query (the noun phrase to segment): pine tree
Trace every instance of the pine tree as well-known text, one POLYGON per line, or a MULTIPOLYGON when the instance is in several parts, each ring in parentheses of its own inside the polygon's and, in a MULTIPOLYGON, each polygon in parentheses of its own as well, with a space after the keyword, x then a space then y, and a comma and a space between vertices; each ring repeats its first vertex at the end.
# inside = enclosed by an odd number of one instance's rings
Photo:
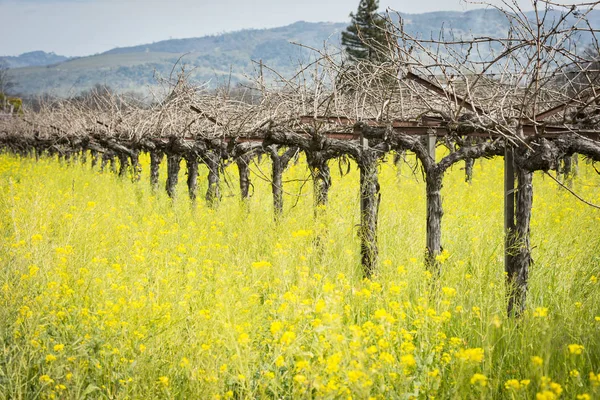
POLYGON ((379 5, 379 0, 361 0, 356 14, 350 12, 351 23, 342 34, 342 44, 345 48, 351 60, 356 61, 364 60, 367 61, 383 61, 386 40, 386 36, 384 31, 385 25, 385 21, 377 12, 379 5))

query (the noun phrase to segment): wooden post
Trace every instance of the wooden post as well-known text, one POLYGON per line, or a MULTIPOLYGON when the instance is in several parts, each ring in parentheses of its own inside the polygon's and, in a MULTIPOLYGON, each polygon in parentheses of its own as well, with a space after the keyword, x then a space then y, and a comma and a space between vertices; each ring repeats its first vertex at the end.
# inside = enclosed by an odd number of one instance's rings
POLYGON ((429 131, 428 129, 427 141, 427 145, 428 153, 430 157, 433 161, 435 164, 436 158, 436 154, 435 152, 437 139, 436 135, 436 131, 434 129, 430 129, 429 131))
POLYGON ((434 130, 429 130, 427 138, 427 149, 428 155, 432 162, 430 166, 424 166, 426 178, 426 201, 427 205, 426 216, 426 244, 427 250, 425 263, 429 271, 439 276, 441 269, 437 257, 441 252, 441 220, 443 213, 441 195, 443 172, 438 170, 435 161, 435 151, 437 138, 434 130))
POLYGON ((504 256, 505 271, 508 271, 511 260, 511 252, 514 246, 515 213, 515 183, 514 160, 514 151, 507 141, 505 150, 504 161, 504 225, 505 241, 504 250, 505 258, 504 256))
POLYGON ((522 168, 517 167, 518 185, 516 195, 516 207, 514 231, 511 235, 513 238, 513 247, 511 250, 510 263, 507 270, 508 302, 507 312, 509 316, 514 316, 519 317, 523 312, 525 308, 526 297, 528 289, 528 282, 529 268, 532 261, 530 243, 530 227, 531 213, 533 200, 532 173, 522 168))

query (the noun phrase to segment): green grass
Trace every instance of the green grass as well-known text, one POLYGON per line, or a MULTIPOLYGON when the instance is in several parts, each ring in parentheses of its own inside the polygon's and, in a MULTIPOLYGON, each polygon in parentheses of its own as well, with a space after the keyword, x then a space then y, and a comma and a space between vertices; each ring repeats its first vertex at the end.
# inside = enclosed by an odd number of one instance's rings
MULTIPOLYGON (((200 202, 192 208, 181 184, 174 204, 161 189, 154 194, 149 186, 146 167, 140 183, 89 170, 89 166, 62 166, 52 160, 35 161, 0 155, 0 346, 0 398, 406 398, 598 398, 600 394, 600 286, 600 211, 584 205, 541 174, 535 174, 532 228, 533 263, 526 314, 517 321, 505 317, 502 214, 502 160, 477 162, 472 185, 464 184, 464 172, 457 166, 446 175, 444 186, 443 271, 437 291, 422 263, 425 244, 425 212, 424 183, 405 166, 399 171, 388 162, 380 167, 382 199, 379 224, 380 264, 374 280, 362 280, 357 233, 359 218, 358 174, 355 168, 345 177, 335 174, 326 215, 316 222, 312 214, 312 185, 300 182, 309 176, 303 160, 285 172, 285 214, 278 225, 273 220, 269 182, 259 177, 270 169, 268 162, 253 166, 254 195, 245 206, 239 202, 236 168, 228 168, 223 201, 215 211, 200 202)), ((600 182, 594 170, 582 161, 573 188, 586 199, 600 204, 600 182)), ((200 179, 200 193, 206 190, 206 180, 200 179)))

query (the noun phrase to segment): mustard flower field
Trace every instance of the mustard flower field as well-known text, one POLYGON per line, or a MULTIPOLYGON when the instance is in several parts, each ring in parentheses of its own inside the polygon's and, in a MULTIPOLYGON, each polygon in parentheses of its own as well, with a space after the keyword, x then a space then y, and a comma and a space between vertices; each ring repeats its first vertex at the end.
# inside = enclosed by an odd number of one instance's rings
MULTIPOLYGON (((464 172, 458 165, 447 173, 444 183, 443 253, 439 258, 443 271, 437 283, 423 265, 425 242, 425 190, 420 171, 405 164, 397 169, 389 159, 380 167, 381 200, 379 224, 380 263, 373 280, 362 279, 357 233, 359 220, 359 177, 355 167, 344 177, 331 162, 334 177, 327 210, 315 220, 308 169, 302 159, 285 173, 284 214, 278 224, 273 220, 269 160, 252 166, 254 193, 246 205, 239 200, 236 166, 227 168, 219 207, 211 210, 201 201, 189 204, 183 167, 175 202, 161 190, 151 190, 146 158, 140 183, 76 163, 68 165, 49 159, 22 159, 0 154, 0 399, 251 399, 255 398, 288 399, 600 399, 600 211, 582 203, 541 172, 534 176, 534 204, 531 228, 534 263, 531 269, 526 313, 519 319, 506 317, 503 257, 503 176, 501 159, 477 161, 472 184, 464 183, 464 172)), ((600 205, 600 175, 582 159, 572 189, 587 200, 600 205)), ((206 191, 206 178, 201 178, 199 192, 206 191)))

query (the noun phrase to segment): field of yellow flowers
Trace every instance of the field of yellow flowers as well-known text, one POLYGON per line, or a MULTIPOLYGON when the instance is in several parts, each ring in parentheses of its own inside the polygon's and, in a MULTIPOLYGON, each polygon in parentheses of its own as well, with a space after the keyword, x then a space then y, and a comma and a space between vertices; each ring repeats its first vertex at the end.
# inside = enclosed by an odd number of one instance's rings
MULTIPOLYGON (((211 210, 201 202, 192 208, 182 184, 175 203, 161 190, 151 191, 146 167, 140 183, 78 165, 61 165, 53 159, 31 160, 0 154, 0 398, 22 399, 139 398, 221 399, 233 398, 474 399, 600 399, 600 211, 584 205, 542 173, 535 176, 532 233, 533 258, 527 312, 518 320, 505 317, 503 258, 502 159, 477 162, 472 185, 466 184, 459 165, 447 173, 443 190, 444 202, 442 274, 436 286, 423 265, 425 238, 424 183, 406 164, 397 170, 389 161, 381 165, 380 266, 373 280, 362 280, 357 233, 359 220, 358 174, 355 170, 343 177, 335 173, 328 209, 316 222, 313 215, 311 185, 301 183, 309 175, 303 160, 285 172, 285 212, 278 225, 273 221, 268 160, 253 166, 255 191, 248 204, 240 204, 235 167, 228 168, 221 206, 211 210)), ((589 201, 600 203, 600 176, 582 160, 572 188, 589 201)))

